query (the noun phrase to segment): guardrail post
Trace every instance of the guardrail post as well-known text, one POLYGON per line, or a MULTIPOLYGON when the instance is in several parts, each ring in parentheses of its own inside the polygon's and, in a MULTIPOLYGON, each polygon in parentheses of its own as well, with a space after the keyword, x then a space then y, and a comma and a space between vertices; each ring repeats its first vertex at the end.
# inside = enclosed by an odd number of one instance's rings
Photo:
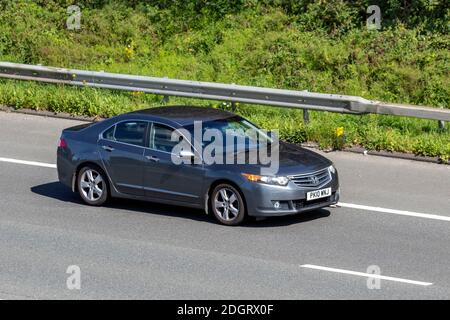
MULTIPOLYGON (((444 130, 445 128, 445 121, 441 120, 438 120, 438 126, 440 130, 444 130)), ((439 108, 443 109, 443 107, 441 107, 439 108)))
POLYGON ((236 106, 237 108, 236 103, 237 102, 231 102, 231 108, 232 112, 235 112, 236 110, 236 106))
POLYGON ((305 124, 308 124, 309 122, 309 110, 307 109, 303 109, 303 120, 305 124))
MULTIPOLYGON (((308 124, 309 122, 309 110, 307 109, 303 109, 303 120, 304 124, 308 124)), ((308 92, 308 90, 304 90, 301 92, 308 92)))
POLYGON ((166 95, 164 95, 163 98, 163 103, 167 104, 169 102, 170 98, 170 96, 166 95))

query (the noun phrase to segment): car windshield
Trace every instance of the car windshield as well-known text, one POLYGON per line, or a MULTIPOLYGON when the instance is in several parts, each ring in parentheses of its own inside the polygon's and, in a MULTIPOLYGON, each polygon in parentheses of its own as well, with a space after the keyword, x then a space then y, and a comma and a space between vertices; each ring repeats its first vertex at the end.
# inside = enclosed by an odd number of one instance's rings
POLYGON ((203 147, 211 143, 211 139, 214 143, 215 138, 210 139, 206 138, 209 134, 215 136, 215 133, 220 132, 224 148, 228 144, 234 144, 234 150, 239 151, 262 147, 264 145, 271 144, 272 140, 265 131, 260 129, 248 121, 240 117, 237 116, 228 118, 201 122, 202 131, 202 135, 201 139, 195 136, 194 131, 194 125, 192 125, 185 127, 196 140, 201 141, 203 147))

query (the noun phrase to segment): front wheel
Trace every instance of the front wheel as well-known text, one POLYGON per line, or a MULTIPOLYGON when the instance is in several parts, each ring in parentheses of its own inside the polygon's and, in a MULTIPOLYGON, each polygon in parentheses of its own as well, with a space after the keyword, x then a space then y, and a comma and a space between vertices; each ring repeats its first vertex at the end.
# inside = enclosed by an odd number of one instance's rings
POLYGON ((240 193, 237 189, 232 186, 228 184, 220 184, 214 188, 210 200, 211 207, 214 214, 217 220, 221 223, 227 225, 237 225, 243 222, 245 215, 245 207, 243 199, 240 193))
POLYGON ((79 193, 83 201, 88 204, 94 206, 99 206, 103 204, 108 198, 108 187, 106 177, 100 169, 93 166, 86 166, 81 169, 78 175, 77 184, 79 193))

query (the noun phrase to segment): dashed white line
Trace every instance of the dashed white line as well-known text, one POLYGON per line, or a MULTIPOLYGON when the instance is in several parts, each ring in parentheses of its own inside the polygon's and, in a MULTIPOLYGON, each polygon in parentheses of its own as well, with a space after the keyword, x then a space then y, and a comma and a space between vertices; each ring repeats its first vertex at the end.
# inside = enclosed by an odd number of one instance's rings
POLYGON ((358 276, 385 280, 405 283, 423 286, 429 286, 434 283, 411 280, 402 278, 401 278, 372 274, 341 269, 327 267, 309 264, 304 264, 299 267, 313 269, 330 272, 346 274, 358 276))
POLYGON ((56 168, 56 166, 57 165, 48 163, 40 162, 30 161, 14 159, 10 158, 6 158, 0 157, 0 162, 6 162, 20 164, 35 166, 51 168, 56 168))
POLYGON ((416 217, 430 219, 445 221, 450 221, 450 216, 446 216, 431 214, 414 212, 401 210, 378 207, 362 205, 349 203, 345 203, 339 202, 338 205, 342 207, 357 209, 362 210, 379 212, 386 213, 401 215, 416 217))

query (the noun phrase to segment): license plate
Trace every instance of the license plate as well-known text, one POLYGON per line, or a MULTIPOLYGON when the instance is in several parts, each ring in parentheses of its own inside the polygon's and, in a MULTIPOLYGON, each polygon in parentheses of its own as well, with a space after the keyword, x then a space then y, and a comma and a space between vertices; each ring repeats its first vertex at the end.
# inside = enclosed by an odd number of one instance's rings
POLYGON ((327 197, 331 195, 331 188, 327 188, 323 189, 307 192, 307 201, 322 198, 327 197))

